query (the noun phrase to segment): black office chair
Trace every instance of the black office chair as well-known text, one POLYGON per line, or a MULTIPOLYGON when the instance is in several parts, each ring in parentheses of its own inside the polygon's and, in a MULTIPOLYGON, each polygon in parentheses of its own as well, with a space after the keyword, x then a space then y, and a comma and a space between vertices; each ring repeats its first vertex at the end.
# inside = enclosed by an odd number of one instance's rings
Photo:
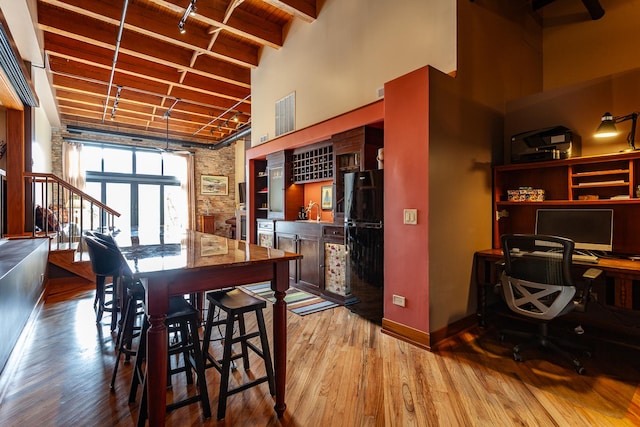
MULTIPOLYGON (((526 336, 533 340, 513 346, 513 356, 516 361, 522 361, 521 352, 528 348, 539 346, 555 351, 571 362, 578 374, 584 374, 585 369, 577 357, 560 347, 561 343, 559 339, 549 335, 548 330, 549 322, 574 310, 584 311, 588 302, 592 281, 600 275, 601 271, 595 268, 588 269, 583 276, 585 285, 580 289, 575 286, 572 279, 572 255, 574 248, 574 241, 562 237, 526 234, 511 234, 501 236, 501 240, 504 257, 504 269, 501 279, 501 287, 505 302, 511 311, 530 319, 534 319, 539 322, 538 334, 525 334, 520 331, 501 331, 501 339, 507 334, 526 336)), ((572 346, 567 341, 563 345, 572 346)))

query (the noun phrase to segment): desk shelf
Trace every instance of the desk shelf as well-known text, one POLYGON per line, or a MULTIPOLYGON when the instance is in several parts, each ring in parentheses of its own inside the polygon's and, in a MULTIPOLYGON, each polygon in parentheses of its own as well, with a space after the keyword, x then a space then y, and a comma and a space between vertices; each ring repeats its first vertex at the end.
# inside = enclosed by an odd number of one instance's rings
POLYGON ((495 166, 493 191, 494 211, 493 248, 500 248, 500 235, 507 233, 533 233, 535 228, 536 209, 541 208, 566 208, 595 207, 610 208, 614 210, 614 237, 613 246, 614 252, 625 254, 640 254, 640 241, 631 237, 640 234, 640 224, 637 220, 637 212, 640 198, 636 197, 636 188, 640 183, 640 152, 628 152, 603 155, 580 157, 559 160, 495 166), (522 187, 545 190, 545 201, 521 202, 507 201, 507 190, 516 190, 522 187))

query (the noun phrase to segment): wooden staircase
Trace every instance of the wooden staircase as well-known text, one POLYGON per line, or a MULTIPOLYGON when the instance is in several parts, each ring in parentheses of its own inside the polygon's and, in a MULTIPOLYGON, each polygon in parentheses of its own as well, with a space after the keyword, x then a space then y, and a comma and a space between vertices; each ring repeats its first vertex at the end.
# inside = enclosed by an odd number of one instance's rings
POLYGON ((115 218, 121 216, 118 212, 74 186, 54 175, 46 173, 24 172, 25 186, 31 189, 32 199, 27 202, 27 211, 33 210, 32 224, 29 231, 19 235, 5 237, 21 238, 36 237, 50 237, 47 278, 52 279, 65 278, 69 279, 76 278, 93 282, 95 278, 89 260, 88 254, 81 243, 83 234, 89 230, 105 232, 113 231, 115 218))
POLYGON ((53 245, 49 253, 48 261, 50 266, 49 270, 52 276, 74 277, 74 276, 86 279, 93 282, 95 278, 90 262, 86 253, 82 257, 82 253, 78 251, 77 244, 75 244, 70 248, 56 248, 53 245))

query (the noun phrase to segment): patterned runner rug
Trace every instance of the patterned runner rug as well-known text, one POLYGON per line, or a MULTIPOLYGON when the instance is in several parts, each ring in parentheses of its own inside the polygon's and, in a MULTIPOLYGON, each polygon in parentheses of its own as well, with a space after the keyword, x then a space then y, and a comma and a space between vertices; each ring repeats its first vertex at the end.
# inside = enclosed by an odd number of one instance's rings
MULTIPOLYGON (((334 308, 339 306, 339 304, 334 303, 317 296, 295 288, 290 288, 287 292, 285 299, 287 303, 287 308, 294 313, 303 316, 325 310, 334 308)), ((243 289, 269 302, 273 303, 275 299, 269 283, 260 283, 258 284, 242 286, 243 289)))

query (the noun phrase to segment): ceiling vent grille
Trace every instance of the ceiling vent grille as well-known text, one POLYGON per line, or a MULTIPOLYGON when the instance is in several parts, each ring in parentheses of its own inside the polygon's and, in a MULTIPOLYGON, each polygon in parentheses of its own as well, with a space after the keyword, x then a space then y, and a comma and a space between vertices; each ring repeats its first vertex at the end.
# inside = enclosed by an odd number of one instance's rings
POLYGON ((23 104, 33 107, 37 107, 38 103, 22 68, 13 48, 7 32, 4 25, 0 24, 0 66, 4 71, 7 77, 23 104))
POLYGON ((295 91, 287 96, 277 101, 275 105, 275 135, 276 137, 295 130, 295 91))

